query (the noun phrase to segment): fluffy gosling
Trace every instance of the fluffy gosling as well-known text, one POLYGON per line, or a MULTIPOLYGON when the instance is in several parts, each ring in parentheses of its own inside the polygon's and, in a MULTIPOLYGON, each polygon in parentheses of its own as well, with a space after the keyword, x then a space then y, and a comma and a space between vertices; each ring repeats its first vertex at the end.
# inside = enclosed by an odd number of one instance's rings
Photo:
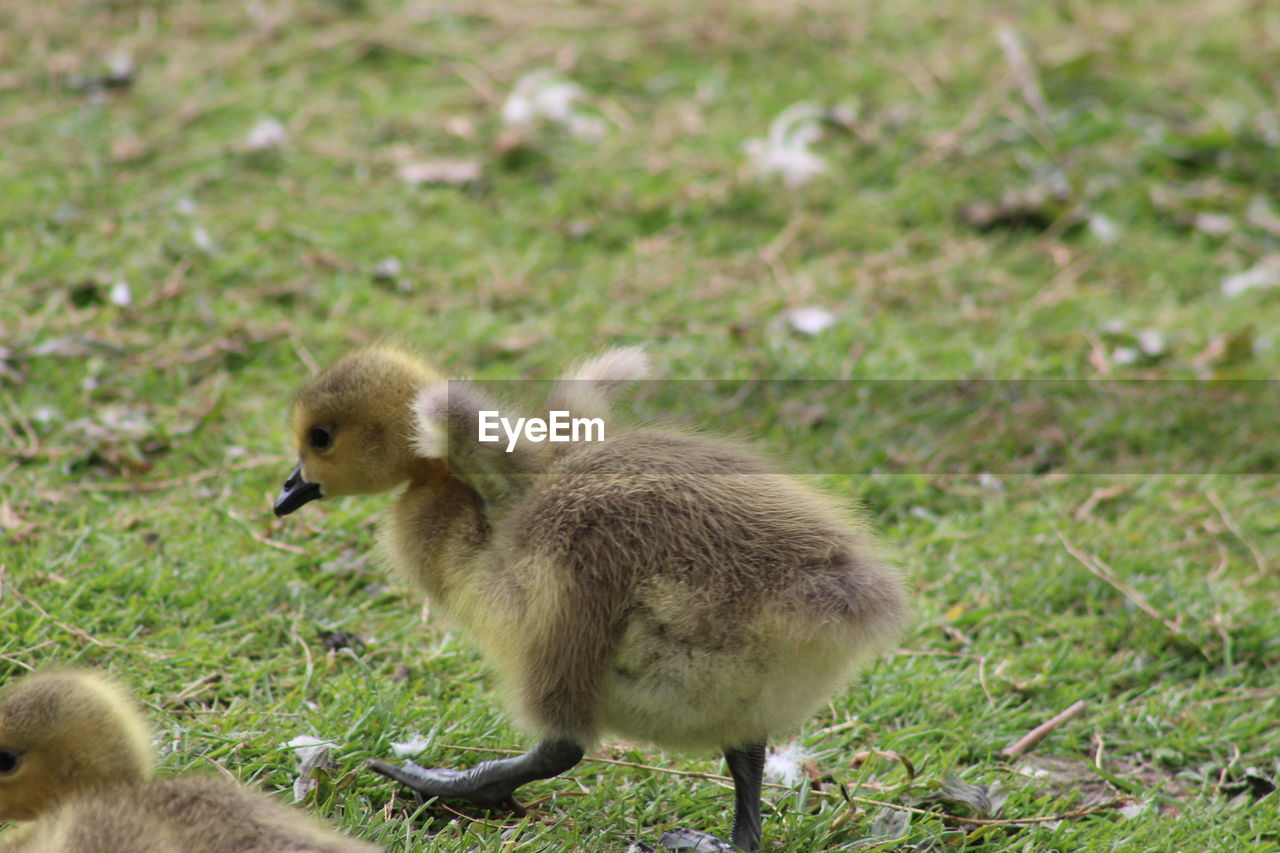
MULTIPOLYGON (((730 841, 745 851, 760 849, 760 783, 768 738, 796 727, 850 680, 859 666, 897 637, 905 618, 905 589, 897 572, 878 558, 871 534, 842 508, 733 443, 661 428, 609 429, 605 441, 530 448, 511 454, 477 439, 477 412, 493 404, 469 387, 445 381, 414 356, 398 349, 374 346, 340 359, 299 391, 291 416, 299 461, 275 503, 276 515, 287 515, 310 500, 404 487, 379 535, 384 560, 473 636, 496 671, 502 696, 518 722, 541 739, 528 753, 459 771, 372 762, 373 768, 428 797, 461 798, 485 807, 522 810, 513 793, 524 783, 557 775, 574 766, 604 731, 674 749, 722 749, 735 783, 735 813, 730 841)), ((634 351, 615 351, 587 364, 554 392, 561 406, 600 414, 611 385, 642 372, 643 358, 634 351)), ((665 846, 685 850, 730 849, 712 835, 684 830, 663 836, 665 846)))
POLYGON ((0 834, 1 853, 376 853, 380 848, 344 837, 319 825, 307 815, 219 776, 191 776, 155 779, 150 734, 138 709, 118 685, 92 672, 71 670, 33 674, 13 683, 0 692, 0 821, 18 821, 19 825, 0 834))

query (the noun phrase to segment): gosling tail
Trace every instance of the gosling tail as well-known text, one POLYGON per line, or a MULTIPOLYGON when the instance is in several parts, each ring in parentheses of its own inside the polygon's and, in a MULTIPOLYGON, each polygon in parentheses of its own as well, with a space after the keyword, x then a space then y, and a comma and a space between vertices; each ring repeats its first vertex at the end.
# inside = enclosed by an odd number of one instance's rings
POLYGON ((607 419, 611 413, 611 396, 619 388, 631 382, 648 378, 651 366, 648 357, 640 347, 611 349, 600 355, 581 361, 572 368, 570 373, 556 382, 549 396, 550 410, 566 410, 574 417, 607 419))

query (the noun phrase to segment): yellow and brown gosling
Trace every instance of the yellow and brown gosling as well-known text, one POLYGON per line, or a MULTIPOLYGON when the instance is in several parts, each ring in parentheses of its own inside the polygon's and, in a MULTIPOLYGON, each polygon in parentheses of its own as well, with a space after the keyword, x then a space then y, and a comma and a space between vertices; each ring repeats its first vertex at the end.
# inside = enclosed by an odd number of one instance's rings
POLYGON ((381 848, 343 836, 323 827, 306 814, 219 776, 199 775, 154 779, 150 732, 134 703, 118 685, 98 674, 78 669, 32 674, 7 686, 0 694, 0 820, 19 823, 0 834, 1 853, 375 853, 381 848))
MULTIPOLYGON (((852 679, 858 667, 896 638, 905 620, 906 598, 901 576, 879 556, 872 535, 855 515, 734 443, 676 430, 609 426, 605 439, 511 453, 477 439, 477 412, 493 404, 469 386, 445 382, 417 357, 399 349, 373 346, 339 360, 300 390, 291 415, 299 462, 274 505, 277 515, 287 515, 310 500, 404 487, 379 535, 384 561, 472 635, 495 670, 503 699, 519 723, 540 739, 530 752, 459 771, 373 762, 372 767, 428 797, 461 798, 485 807, 521 810, 513 795, 520 785, 568 771, 605 732, 676 749, 721 749, 735 782, 735 814, 730 842, 746 851, 760 848, 760 788, 767 738, 793 729, 852 679)), ((611 385, 643 372, 643 358, 633 351, 616 351, 589 362, 558 387, 553 404, 601 414, 611 385)), ((729 850, 729 845, 705 833, 683 830, 665 835, 662 843, 674 850, 729 850)))

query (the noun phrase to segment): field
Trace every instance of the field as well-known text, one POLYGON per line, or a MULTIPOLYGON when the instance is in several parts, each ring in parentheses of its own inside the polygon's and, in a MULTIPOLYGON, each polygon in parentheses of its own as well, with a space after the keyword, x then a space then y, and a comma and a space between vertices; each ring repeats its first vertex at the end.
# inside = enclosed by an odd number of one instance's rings
POLYGON ((358 344, 398 335, 455 376, 546 380, 581 355, 618 344, 643 344, 665 382, 623 396, 624 409, 746 437, 867 513, 912 581, 913 625, 899 645, 783 745, 799 780, 776 776, 766 791, 765 843, 775 850, 1279 850, 1280 464, 1275 448, 1280 361, 1280 6, 1257 0, 996 2, 816 0, 527 2, 8 0, 0 12, 0 683, 54 662, 104 667, 133 687, 155 726, 163 773, 226 771, 292 801, 299 735, 331 741, 333 764, 302 804, 355 835, 401 850, 620 850, 680 825, 726 833, 733 804, 721 761, 608 740, 566 777, 529 786, 523 820, 418 804, 362 764, 420 739, 419 762, 462 765, 528 744, 506 720, 478 654, 370 558, 384 497, 318 502, 278 521, 269 505, 294 462, 285 420, 292 393, 317 367, 358 344), (1115 435, 1084 450, 1042 417, 1068 396, 1082 425, 1099 410, 1129 413, 1115 435), (1010 408, 953 411, 934 403, 968 399, 974 380, 1055 380, 1026 395, 1006 383, 981 384, 1010 408), (1086 709, 1017 759, 1000 750, 1077 701, 1086 709))

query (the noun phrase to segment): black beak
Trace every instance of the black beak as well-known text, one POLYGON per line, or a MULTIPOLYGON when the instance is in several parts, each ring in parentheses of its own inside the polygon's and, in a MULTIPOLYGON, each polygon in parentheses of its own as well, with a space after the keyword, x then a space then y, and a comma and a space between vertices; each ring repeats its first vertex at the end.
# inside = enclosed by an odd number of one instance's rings
POLYGON ((321 486, 317 483, 308 482, 302 478, 301 463, 299 463, 288 477, 274 503, 273 510, 277 518, 290 514, 303 505, 313 500, 323 497, 321 486))

